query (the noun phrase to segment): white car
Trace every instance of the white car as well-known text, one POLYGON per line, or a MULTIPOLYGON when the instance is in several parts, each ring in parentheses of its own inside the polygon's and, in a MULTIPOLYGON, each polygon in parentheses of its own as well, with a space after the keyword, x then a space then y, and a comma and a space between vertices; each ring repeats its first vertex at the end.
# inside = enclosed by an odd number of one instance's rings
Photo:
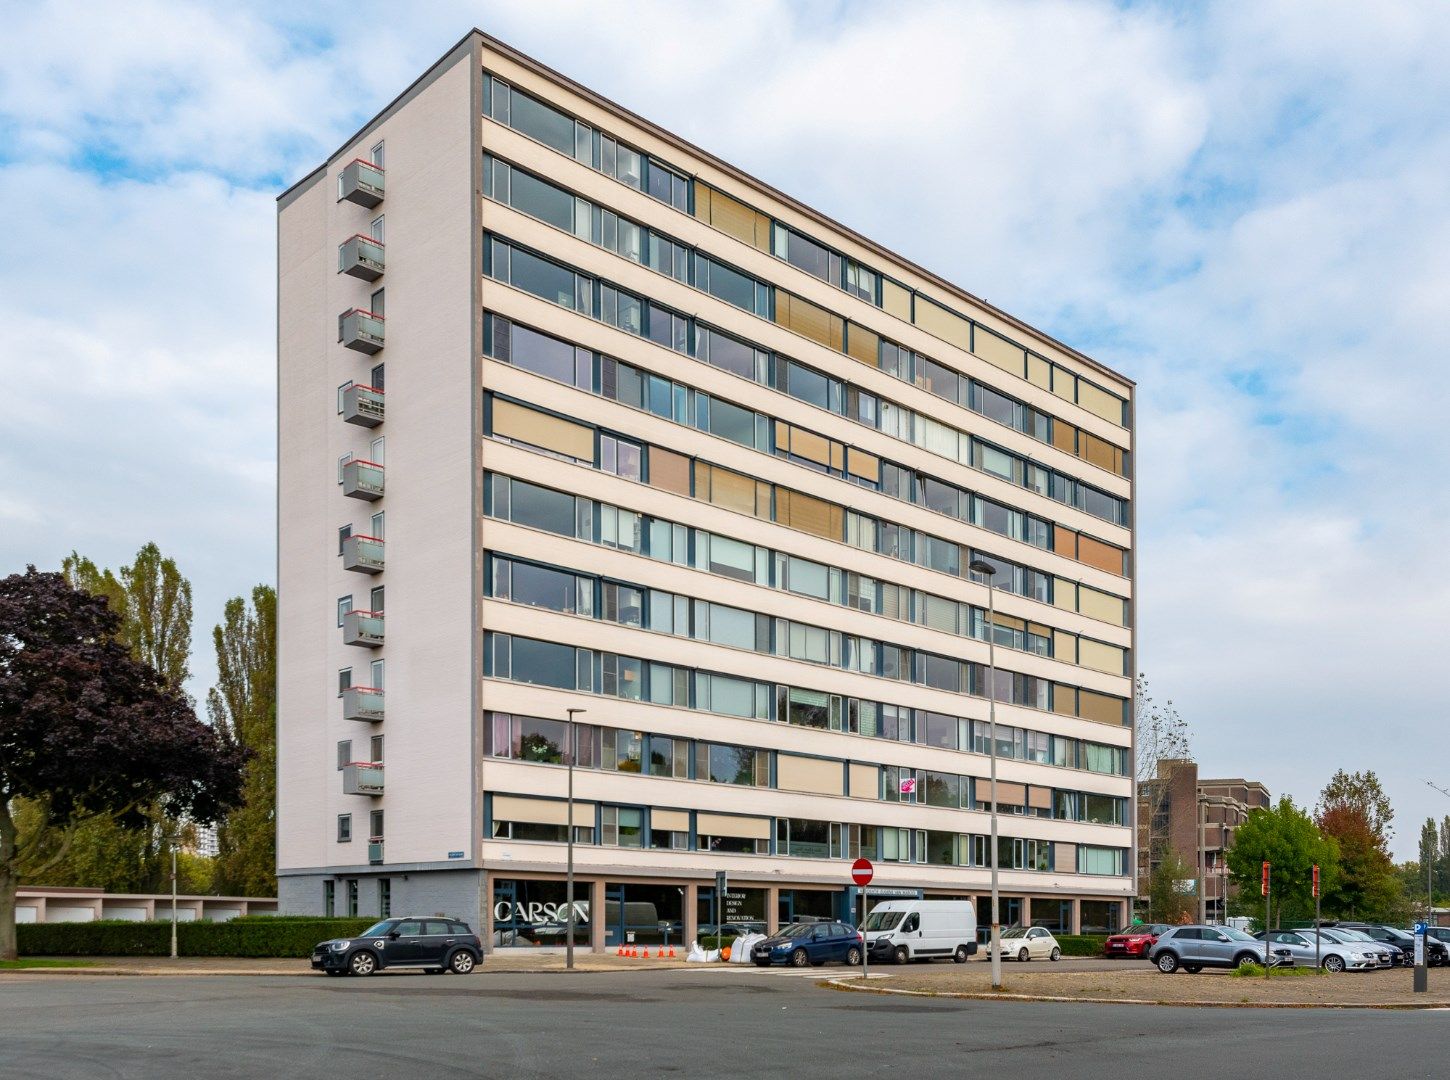
POLYGON ((1047 959, 1055 962, 1061 958, 1061 949, 1052 934, 1045 927, 1035 926, 1030 928, 1014 927, 1002 933, 1000 940, 1000 955, 1004 958, 1025 962, 1032 959, 1047 959))
MULTIPOLYGON (((1375 970, 1379 965, 1379 952, 1370 942, 1339 943, 1321 934, 1317 948, 1320 966, 1328 973, 1375 970)), ((1316 958, 1315 931, 1309 930, 1276 930, 1269 933, 1271 948, 1277 953, 1287 948, 1295 966, 1314 967, 1316 958)), ((1256 937, 1262 940, 1264 935, 1260 932, 1256 937)))

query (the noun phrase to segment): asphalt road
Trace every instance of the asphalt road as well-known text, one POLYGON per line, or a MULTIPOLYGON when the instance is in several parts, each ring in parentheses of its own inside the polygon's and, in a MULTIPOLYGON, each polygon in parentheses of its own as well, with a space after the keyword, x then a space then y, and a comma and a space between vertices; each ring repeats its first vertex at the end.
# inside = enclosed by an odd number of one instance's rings
POLYGON ((1446 1076, 1446 1012, 1162 1008, 913 999, 827 990, 793 974, 719 970, 569 974, 374 977, 369 980, 277 977, 142 978, 14 975, 0 978, 0 1076, 3 1080, 259 1078, 566 1077, 594 1080, 680 1075, 691 1077, 788 1076, 795 1080, 817 1077, 958 1075, 1036 1080, 1149 1080, 1272 1076, 1289 1080, 1338 1076, 1408 1080, 1446 1076))

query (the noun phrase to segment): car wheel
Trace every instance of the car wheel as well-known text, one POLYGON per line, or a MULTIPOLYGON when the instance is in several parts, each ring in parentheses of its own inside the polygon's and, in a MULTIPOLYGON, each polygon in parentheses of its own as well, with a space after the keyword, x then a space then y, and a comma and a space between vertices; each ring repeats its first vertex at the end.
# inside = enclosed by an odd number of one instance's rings
POLYGON ((798 948, 792 953, 790 958, 792 966, 799 968, 803 968, 810 965, 810 961, 806 950, 802 948, 798 948))
POLYGON ((1184 965, 1183 971, 1189 974, 1198 974, 1201 970, 1201 966, 1194 964, 1196 965, 1184 965))
POLYGON ((348 969, 351 974, 357 976, 371 976, 377 969, 377 959, 374 954, 366 950, 361 950, 351 957, 348 964, 348 969))
POLYGON ((1260 955, 1252 953, 1241 953, 1235 958, 1234 965, 1239 968, 1243 968, 1262 964, 1262 959, 1260 955))
POLYGON ((969 953, 965 945, 959 945, 954 952, 953 957, 953 962, 959 964, 966 963, 969 958, 969 953))
POLYGON ((896 965, 905 965, 909 959, 909 954, 908 949, 904 946, 898 946, 893 953, 893 960, 896 965))
POLYGON ((472 953, 466 950, 461 949, 454 952, 449 959, 448 969, 455 974, 464 975, 471 973, 475 966, 475 960, 472 953))
POLYGON ((1061 951, 1059 947, 1054 947, 1051 951, 1049 958, 1052 962, 1056 962, 1060 960, 1061 956, 1061 951))
POLYGON ((1333 954, 1324 957, 1322 964, 1325 971, 1336 974, 1343 972, 1345 968, 1345 962, 1342 957, 1333 954))
POLYGON ((1166 974, 1171 974, 1177 970, 1178 966, 1178 958, 1172 952, 1166 951, 1159 955, 1155 962, 1159 971, 1166 974))
POLYGON ((1030 957, 1029 950, 1025 947, 1020 949, 1017 955, 1017 960, 1024 963, 1029 961, 1030 957))
POLYGON ((860 949, 856 947, 852 947, 848 949, 846 957, 846 964, 849 966, 860 966, 862 958, 862 954, 860 949))

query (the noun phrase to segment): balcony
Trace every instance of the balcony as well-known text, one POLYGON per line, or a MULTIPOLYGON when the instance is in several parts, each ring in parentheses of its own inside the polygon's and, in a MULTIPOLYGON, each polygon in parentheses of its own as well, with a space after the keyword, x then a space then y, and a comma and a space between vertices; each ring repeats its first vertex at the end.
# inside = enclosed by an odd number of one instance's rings
POLYGON ((344 346, 370 355, 381 351, 384 346, 384 317, 359 309, 352 309, 339 316, 339 340, 344 346))
POLYGON ((384 392, 372 387, 354 384, 346 388, 343 393, 343 418, 345 422, 369 428, 379 426, 384 420, 385 405, 384 392))
POLYGON ((384 271, 384 245, 370 237, 359 234, 349 238, 339 246, 338 272, 359 278, 366 281, 374 281, 381 277, 384 271))
POLYGON ((344 569, 371 575, 380 573, 384 568, 385 542, 370 536, 356 535, 347 537, 343 542, 342 556, 344 561, 344 569))
POLYGON ((343 719, 365 722, 375 722, 384 720, 385 691, 377 688, 356 686, 343 690, 343 719))
POLYGON ((345 165, 339 177, 339 201, 345 200, 370 209, 380 204, 383 200, 385 192, 385 171, 370 162, 358 158, 345 165))
POLYGON ((384 847, 382 839, 378 838, 369 839, 368 848, 368 857, 370 865, 381 865, 384 861, 383 853, 384 847))
POLYGON ((356 459, 343 464, 343 492, 345 496, 368 501, 375 501, 383 497, 385 484, 385 468, 381 465, 361 459, 356 459))
POLYGON ((378 648, 384 644, 384 614, 365 611, 353 611, 344 614, 343 627, 344 644, 368 648, 378 648))
POLYGON ((364 762, 352 762, 343 766, 343 793, 351 795, 381 796, 384 792, 384 767, 382 763, 364 762))

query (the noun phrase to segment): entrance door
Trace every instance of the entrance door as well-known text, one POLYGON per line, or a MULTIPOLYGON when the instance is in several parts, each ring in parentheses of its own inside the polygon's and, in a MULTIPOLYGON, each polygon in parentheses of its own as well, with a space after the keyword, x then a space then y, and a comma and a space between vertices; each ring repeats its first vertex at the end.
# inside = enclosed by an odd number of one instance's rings
POLYGON ((619 887, 606 888, 605 923, 605 946, 623 944, 627 942, 624 920, 624 896, 623 889, 619 887))
POLYGON ((778 897, 778 924, 783 927, 794 921, 794 894, 787 890, 780 890, 778 897))

